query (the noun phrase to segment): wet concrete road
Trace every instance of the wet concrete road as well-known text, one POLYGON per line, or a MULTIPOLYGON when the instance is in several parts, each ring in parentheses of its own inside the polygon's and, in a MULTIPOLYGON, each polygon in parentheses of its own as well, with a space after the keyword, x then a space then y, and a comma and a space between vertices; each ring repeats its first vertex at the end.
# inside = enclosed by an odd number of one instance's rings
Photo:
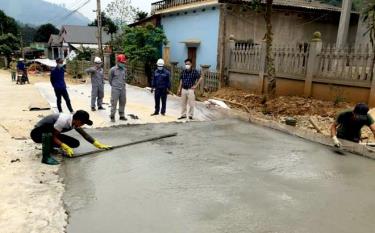
MULTIPOLYGON (((174 233, 181 232, 202 233, 215 232, 238 233, 243 232, 276 233, 336 233, 364 233, 375 232, 375 162, 355 155, 340 156, 332 152, 330 148, 277 132, 234 120, 226 121, 155 124, 108 129, 90 130, 91 134, 105 142, 117 144, 171 132, 179 132, 177 137, 116 150, 97 155, 67 160, 62 168, 67 190, 64 197, 70 216, 69 224, 67 228, 67 233, 152 233, 174 233)), ((84 144, 80 151, 91 150, 92 146, 84 144)))

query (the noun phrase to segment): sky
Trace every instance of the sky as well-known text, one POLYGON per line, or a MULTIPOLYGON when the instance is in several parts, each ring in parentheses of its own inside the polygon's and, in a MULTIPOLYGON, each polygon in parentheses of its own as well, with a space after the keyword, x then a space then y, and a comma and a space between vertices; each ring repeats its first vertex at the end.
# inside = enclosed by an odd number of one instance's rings
MULTIPOLYGON (((97 8, 96 7, 96 0, 90 0, 90 2, 78 11, 91 20, 95 19, 96 15, 96 13, 92 11, 97 8)), ((46 1, 57 4, 62 5, 60 4, 65 4, 65 7, 71 10, 73 10, 87 1, 85 0, 44 0, 46 1)), ((139 8, 144 11, 149 12, 150 12, 151 8, 151 3, 153 2, 157 2, 154 0, 132 0, 132 5, 139 8)), ((108 3, 112 2, 114 0, 101 0, 101 6, 102 10, 104 10, 108 3)))

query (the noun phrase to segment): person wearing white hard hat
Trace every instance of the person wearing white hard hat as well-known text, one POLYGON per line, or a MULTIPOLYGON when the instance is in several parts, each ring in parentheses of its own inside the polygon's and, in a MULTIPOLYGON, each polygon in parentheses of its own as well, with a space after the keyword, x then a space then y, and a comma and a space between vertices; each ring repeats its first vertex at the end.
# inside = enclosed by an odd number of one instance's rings
POLYGON ((98 110, 104 110, 103 105, 102 107, 104 95, 104 71, 102 67, 102 61, 100 57, 95 57, 94 60, 94 66, 89 68, 85 70, 85 72, 91 75, 92 92, 91 93, 91 109, 92 111, 96 111, 96 106, 95 106, 97 103, 98 110))
POLYGON ((152 85, 152 92, 155 91, 154 97, 155 101, 155 108, 154 113, 150 116, 158 115, 160 110, 161 115, 165 115, 166 111, 166 106, 167 96, 168 92, 171 87, 170 76, 170 72, 166 69, 164 67, 164 60, 162 59, 158 59, 157 64, 157 68, 154 72, 153 74, 152 85), (160 107, 160 100, 162 104, 161 110, 160 107))

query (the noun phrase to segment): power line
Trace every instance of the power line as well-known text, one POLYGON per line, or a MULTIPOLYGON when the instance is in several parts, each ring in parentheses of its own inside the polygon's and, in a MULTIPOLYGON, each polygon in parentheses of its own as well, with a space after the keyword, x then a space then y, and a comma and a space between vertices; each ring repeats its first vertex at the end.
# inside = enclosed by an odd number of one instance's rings
POLYGON ((48 21, 52 23, 53 22, 59 21, 63 22, 64 21, 79 10, 90 2, 92 0, 86 0, 84 3, 75 9, 71 11, 71 12, 64 16, 56 18, 53 20, 52 20, 53 18, 49 20, 48 21))
MULTIPOLYGON (((77 1, 75 5, 74 3, 74 7, 71 8, 73 9, 69 9, 64 6, 64 8, 65 8, 69 11, 74 11, 72 10, 76 7, 80 7, 78 6, 85 0, 78 0, 78 3, 77 1)), ((58 18, 63 17, 64 17, 66 13, 61 14, 60 16, 56 17, 57 16, 51 17, 51 18, 46 21, 48 22, 52 22, 50 21, 58 18)))

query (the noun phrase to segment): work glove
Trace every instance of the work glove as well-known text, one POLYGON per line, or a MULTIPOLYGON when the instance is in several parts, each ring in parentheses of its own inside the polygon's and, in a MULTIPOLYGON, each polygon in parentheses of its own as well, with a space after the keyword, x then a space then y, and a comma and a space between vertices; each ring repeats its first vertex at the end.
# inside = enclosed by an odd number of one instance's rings
POLYGON ((106 145, 99 142, 100 141, 95 140, 93 144, 96 148, 100 149, 104 149, 107 150, 112 149, 111 146, 106 145))
POLYGON ((340 141, 338 140, 337 136, 333 136, 332 139, 335 147, 340 148, 342 145, 340 141))
POLYGON ((60 147, 65 153, 68 157, 73 157, 74 154, 74 150, 72 148, 67 145, 63 143, 62 143, 60 147))
POLYGON ((154 88, 152 88, 151 91, 152 94, 154 92, 154 88))

